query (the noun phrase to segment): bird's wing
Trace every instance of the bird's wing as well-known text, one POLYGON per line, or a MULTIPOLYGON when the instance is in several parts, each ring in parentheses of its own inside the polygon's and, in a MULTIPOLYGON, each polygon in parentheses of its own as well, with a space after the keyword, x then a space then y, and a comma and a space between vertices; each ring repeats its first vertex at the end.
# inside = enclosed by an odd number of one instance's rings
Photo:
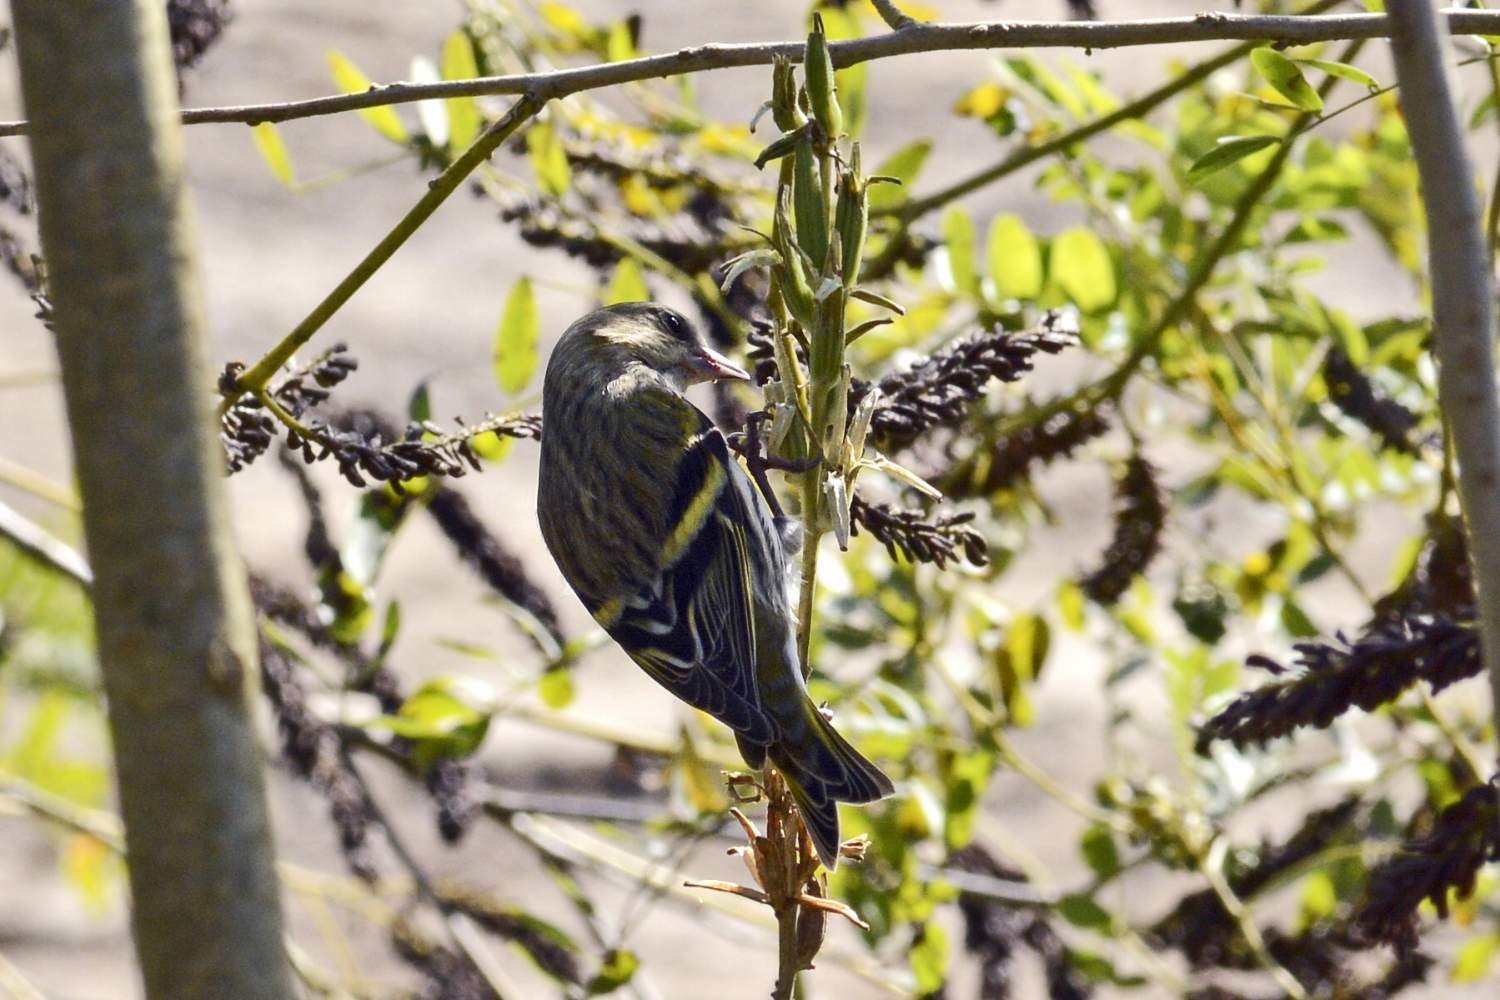
POLYGON ((746 477, 736 464, 721 433, 706 419, 676 466, 671 515, 659 574, 632 598, 610 603, 595 612, 596 618, 643 669, 682 700, 717 717, 752 744, 770 743, 774 726, 762 707, 756 681, 756 638, 753 618, 755 567, 767 557, 759 548, 767 544, 756 511, 746 505, 758 499, 744 489, 746 477))

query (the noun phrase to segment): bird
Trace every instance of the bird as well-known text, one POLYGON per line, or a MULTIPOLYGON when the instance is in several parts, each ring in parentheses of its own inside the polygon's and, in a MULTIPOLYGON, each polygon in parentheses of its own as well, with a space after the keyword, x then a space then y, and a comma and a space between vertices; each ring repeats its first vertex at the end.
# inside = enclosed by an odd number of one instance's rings
POLYGON ((543 426, 537 506, 541 533, 563 576, 597 623, 646 673, 678 698, 729 726, 747 766, 759 771, 769 759, 783 775, 823 866, 835 869, 840 848, 838 802, 869 803, 894 793, 890 779, 843 738, 809 695, 800 666, 788 585, 786 541, 761 490, 741 466, 713 421, 685 397, 687 387, 706 381, 749 380, 749 374, 710 347, 692 323, 675 310, 653 302, 626 302, 591 311, 568 327, 551 353, 543 381, 543 426))

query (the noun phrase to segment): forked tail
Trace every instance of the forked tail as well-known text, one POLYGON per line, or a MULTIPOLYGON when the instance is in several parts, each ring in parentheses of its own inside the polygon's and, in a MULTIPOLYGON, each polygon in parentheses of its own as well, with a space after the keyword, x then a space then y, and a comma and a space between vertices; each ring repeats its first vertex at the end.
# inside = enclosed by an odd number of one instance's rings
POLYGON ((830 870, 836 867, 840 842, 837 803, 841 801, 855 804, 872 802, 892 794, 894 789, 890 779, 877 767, 849 744, 809 699, 804 697, 802 713, 782 726, 781 738, 769 748, 769 757, 783 774, 822 862, 830 870))

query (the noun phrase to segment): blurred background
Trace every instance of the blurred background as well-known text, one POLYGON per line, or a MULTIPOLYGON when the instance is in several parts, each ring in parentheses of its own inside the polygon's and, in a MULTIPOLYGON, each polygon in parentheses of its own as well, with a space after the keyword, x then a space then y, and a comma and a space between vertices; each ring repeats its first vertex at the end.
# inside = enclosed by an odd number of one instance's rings
MULTIPOLYGON (((649 825, 693 798, 681 773, 596 736, 617 730, 669 748, 685 738, 722 757, 722 741, 607 644, 580 652, 564 695, 534 684, 537 647, 484 580, 463 568, 436 522, 414 517, 384 553, 372 615, 399 602, 400 632, 381 654, 410 690, 432 677, 472 676, 492 686, 503 701, 475 758, 501 810, 520 810, 525 835, 504 823, 474 822, 458 844, 444 843, 427 790, 375 762, 366 771, 391 825, 432 877, 466 879, 569 933, 592 957, 608 946, 639 956, 638 996, 740 999, 766 995, 776 938, 752 905, 679 890, 682 877, 744 879, 724 840, 649 825), (595 915, 591 926, 535 853, 538 841, 575 860, 595 915), (655 888, 631 876, 654 865, 655 888)), ((419 197, 433 171, 354 114, 290 121, 277 129, 301 187, 288 189, 244 125, 198 125, 185 130, 214 363, 253 361, 299 321, 419 197)), ((436 420, 539 407, 539 380, 508 394, 495 381, 495 331, 518 277, 529 276, 540 318, 541 358, 566 324, 598 303, 601 272, 570 255, 524 241, 493 198, 463 192, 451 199, 333 319, 316 344, 347 343, 360 366, 336 391, 340 406, 376 409, 401 422, 419 386, 436 420)), ((1012 746, 1070 792, 1063 800, 1003 765, 984 786, 977 829, 996 848, 1072 891, 1092 877, 1079 840, 1092 824, 1069 799, 1089 803, 1120 749, 1101 735, 1119 706, 1100 692, 1135 654, 1108 630, 1052 628, 1047 671, 1029 688, 1030 724, 1011 731, 1012 746)), ((302 99, 336 91, 327 52, 336 49, 377 82, 413 78, 415 56, 438 65, 446 39, 484 3, 234 0, 228 30, 181 79, 186 107, 302 99)), ((12 808, 0 809, 0 953, 50 1000, 126 1000, 137 995, 120 866, 93 839, 47 826, 12 808)), ((996 74, 996 53, 947 52, 874 62, 867 69, 862 146, 867 169, 921 136, 933 142, 913 191, 936 191, 1003 157, 1013 141, 961 103, 996 74)), ((303 887, 287 896, 292 933, 324 964, 383 997, 418 987, 422 976, 393 952, 386 931, 341 902, 345 852, 323 796, 279 762, 269 773, 279 852, 303 887)), ((0 500, 74 542, 68 438, 50 338, 19 282, 0 292, 0 500)), ((1079 461, 1039 469, 1029 486, 1043 515, 998 532, 1013 558, 984 591, 1003 615, 1051 602, 1058 579, 1085 574, 1112 539, 1111 466, 1079 461)), ((18 683, 0 689, 0 771, 24 773, 67 796, 107 808, 109 779, 98 703, 18 683)), ((577 0, 551 14, 606 28, 638 13, 640 52, 705 43, 799 38, 808 26, 802 0, 733 4, 577 0)), ((451 484, 555 605, 565 636, 583 636, 591 624, 552 566, 535 525, 536 446, 518 440, 503 461, 451 484)), ((298 594, 315 594, 304 549, 310 524, 300 482, 269 454, 229 480, 241 552, 256 575, 298 594)), ((1360 323, 1422 310, 1421 287, 1372 228, 1353 226, 1300 287, 1360 323)), ((1258 552, 1284 530, 1285 513, 1273 505, 1223 498, 1184 513, 1163 544, 1170 555, 1210 543, 1228 563, 1258 552)), ((809 996, 913 995, 902 945, 868 951, 854 929, 834 921, 809 996)), ((1098 224, 1087 205, 1046 188, 1047 159, 961 200, 975 220, 1011 212, 1038 234, 1098 224)), ((1127 100, 1160 84, 1172 71, 1225 48, 1219 43, 1037 56, 1044 66, 1070 59, 1127 100)), ((1418 506, 1375 498, 1360 508, 1340 552, 1354 575, 1381 589, 1391 575, 1396 540, 1420 530, 1418 506)), ((0 545, 0 597, 11 639, 44 614, 62 636, 87 618, 66 583, 26 573, 0 545)), ((769 71, 759 68, 699 74, 691 84, 703 119, 744 126, 768 94, 769 71)), ((1100 892, 1113 908, 1147 922, 1197 883, 1165 866, 1100 892)), ((1354 587, 1331 576, 1302 590, 1298 606, 1319 630, 1359 626, 1368 603, 1354 587)), ((308 469, 335 541, 361 531, 360 496, 326 463, 308 469)), ((1143 425, 1147 449, 1169 493, 1212 468, 1190 445, 1143 425)), ((1066 4, 935 0, 924 9, 944 20, 1068 17, 1066 4)), ((1082 352, 1039 360, 1025 387, 1034 399, 1058 395, 1105 369, 1082 352)), ((91 655, 81 635, 43 647, 0 646, 0 657, 86 679, 91 655)), ((977 996, 982 953, 964 950, 964 914, 946 905, 931 920, 945 927, 955 969, 948 996, 977 996)), ((1240 842, 1285 837, 1299 817, 1275 805, 1245 808, 1225 823, 1240 842)), ((1171 996, 1173 976, 1158 976, 1126 945, 1119 978, 1145 974, 1144 983, 1092 983, 1093 996, 1171 996)), ((1042 948, 1015 961, 1013 996, 1059 995, 1042 948)), ((499 955, 526 997, 559 995, 553 977, 509 947, 499 955)), ((1202 3, 1100 1, 1104 19, 1190 15, 1202 3)), ((1287 636, 1250 614, 1227 656, 1259 649, 1285 655, 1287 636)), ((1131 138, 1108 132, 1089 147, 1105 163, 1128 164, 1140 151, 1131 138)), ((24 118, 11 51, 0 74, 0 118, 24 118)), ((1176 768, 1171 738, 1130 744, 1146 767, 1176 768)), ((1335 775, 1302 789, 1298 801, 1321 806, 1345 787, 1335 775)), ((640 95, 590 95, 626 120, 640 111, 640 95)), ((1358 63, 1383 82, 1392 79, 1384 46, 1372 45, 1358 63)), ((1141 716, 1168 711, 1160 687, 1127 699, 1141 716)), ((1475 155, 1487 177, 1496 155, 1492 129, 1476 131, 1475 155)), ((530 184, 527 159, 508 147, 495 164, 530 184)), ((1410 996, 1464 996, 1442 973, 1410 996)), ((653 274, 651 291, 689 309, 687 292, 653 274)), ((1370 120, 1357 112, 1327 126, 1330 141, 1370 120)), ((864 33, 884 30, 868 7, 849 5, 864 33)), ((755 150, 768 132, 730 137, 724 148, 755 150)), ((735 183, 775 186, 744 161, 735 183)), ((1478 688, 1456 692, 1456 713, 1470 712, 1478 688)), ((594 57, 560 50, 537 57, 572 63, 594 57)), ((1463 79, 1480 95, 1488 77, 1476 66, 1463 79)), ((413 133, 422 121, 409 104, 396 112, 413 133)), ((34 248, 29 219, 7 223, 34 248)), ((4 149, 25 164, 24 142, 7 138, 4 149)), ((1296 896, 1266 912, 1294 914, 1296 896)), ((894 348, 875 375, 906 357, 894 348)), ((916 227, 937 238, 936 215, 916 227)), ((930 880, 935 859, 911 874, 930 880)))

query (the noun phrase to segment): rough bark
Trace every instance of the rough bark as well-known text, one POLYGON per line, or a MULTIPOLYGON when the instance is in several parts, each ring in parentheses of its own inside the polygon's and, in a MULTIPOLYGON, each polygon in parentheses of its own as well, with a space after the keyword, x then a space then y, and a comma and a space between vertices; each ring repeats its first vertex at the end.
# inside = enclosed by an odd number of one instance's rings
POLYGON ((1500 405, 1496 394, 1494 294, 1475 179, 1455 101, 1451 60, 1435 8, 1425 0, 1394 0, 1388 6, 1400 100, 1420 178, 1429 234, 1429 257, 1440 401, 1459 466, 1458 485, 1467 529, 1483 652, 1492 690, 1496 718, 1500 720, 1500 529, 1500 405))
POLYGON ((211 372, 207 362, 166 22, 159 0, 13 0, 26 110, 38 126, 31 138, 43 247, 49 267, 62 371, 94 584, 96 626, 125 827, 135 940, 149 997, 165 1000, 282 1000, 291 996, 260 756, 248 702, 256 677, 253 626, 243 573, 229 531, 221 464, 210 425, 211 372))

